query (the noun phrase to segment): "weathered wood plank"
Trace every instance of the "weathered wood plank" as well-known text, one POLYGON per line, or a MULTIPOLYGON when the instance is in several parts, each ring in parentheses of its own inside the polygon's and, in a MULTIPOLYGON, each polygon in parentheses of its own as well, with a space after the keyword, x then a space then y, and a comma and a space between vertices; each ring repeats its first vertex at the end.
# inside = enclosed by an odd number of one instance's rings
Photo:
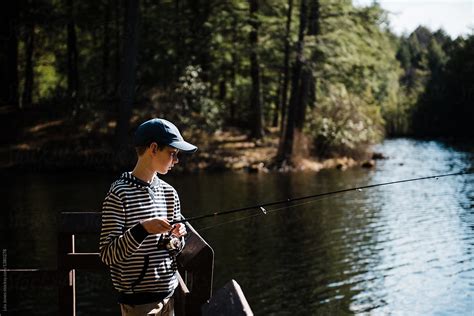
POLYGON ((235 280, 231 280, 222 288, 217 291, 211 299, 207 303, 202 306, 202 316, 252 316, 253 313, 249 305, 239 284, 235 280))
MULTIPOLYGON (((65 279, 60 286, 60 315, 75 315, 76 310, 75 293, 75 269, 104 269, 105 265, 101 261, 98 253, 75 253, 75 235, 84 234, 99 234, 101 227, 101 212, 63 212, 59 220, 58 249, 58 271, 60 276, 65 279)), ((176 315, 201 315, 201 306, 212 296, 212 289, 214 262, 214 253, 212 249, 190 224, 186 224, 188 232, 186 239, 186 246, 178 257, 180 275, 179 279, 180 289, 177 294, 181 298, 176 302, 176 315)))
POLYGON ((59 311, 60 315, 69 315, 76 316, 76 302, 75 279, 75 270, 72 270, 66 267, 65 260, 67 253, 75 252, 75 240, 74 235, 63 233, 58 233, 58 273, 61 279, 64 278, 67 279, 59 284, 58 298, 59 311))
POLYGON ((178 273, 178 275, 179 287, 183 294, 186 295, 190 294, 190 290, 189 290, 180 273, 178 273))

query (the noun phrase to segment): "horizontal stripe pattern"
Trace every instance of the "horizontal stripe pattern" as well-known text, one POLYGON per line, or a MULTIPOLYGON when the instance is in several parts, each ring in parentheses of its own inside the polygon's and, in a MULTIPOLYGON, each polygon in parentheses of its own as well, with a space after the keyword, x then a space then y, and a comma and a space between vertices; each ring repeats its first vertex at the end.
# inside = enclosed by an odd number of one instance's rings
POLYGON ((139 233, 143 228, 138 226, 140 221, 153 217, 164 217, 171 221, 181 219, 180 202, 176 190, 170 185, 155 176, 150 185, 133 176, 130 172, 126 172, 116 181, 112 185, 104 200, 102 210, 102 226, 99 247, 101 260, 109 267, 113 285, 120 292, 127 294, 142 292, 170 292, 174 290, 178 283, 176 275, 177 267, 175 258, 171 257, 167 250, 158 250, 157 245, 161 235, 148 235, 139 233), (148 266, 145 268, 145 256, 148 256, 148 266), (139 279, 143 273, 143 279, 139 279))

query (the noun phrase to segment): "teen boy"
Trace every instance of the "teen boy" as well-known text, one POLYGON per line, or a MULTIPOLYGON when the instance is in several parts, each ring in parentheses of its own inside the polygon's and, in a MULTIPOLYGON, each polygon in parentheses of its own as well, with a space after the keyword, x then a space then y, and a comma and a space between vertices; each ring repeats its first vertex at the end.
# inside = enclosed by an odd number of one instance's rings
POLYGON ((197 147, 185 141, 174 124, 163 119, 154 118, 140 125, 135 134, 135 145, 138 159, 133 171, 123 173, 119 179, 113 183, 103 203, 102 218, 102 228, 99 248, 102 261, 109 266, 112 282, 118 293, 118 298, 123 316, 154 315, 174 315, 172 295, 178 284, 176 258, 167 246, 170 237, 180 239, 181 243, 178 250, 182 249, 186 232, 184 224, 169 225, 171 221, 181 219, 180 203, 178 195, 174 188, 157 177, 157 173, 164 175, 178 162, 178 152, 195 152, 197 147))

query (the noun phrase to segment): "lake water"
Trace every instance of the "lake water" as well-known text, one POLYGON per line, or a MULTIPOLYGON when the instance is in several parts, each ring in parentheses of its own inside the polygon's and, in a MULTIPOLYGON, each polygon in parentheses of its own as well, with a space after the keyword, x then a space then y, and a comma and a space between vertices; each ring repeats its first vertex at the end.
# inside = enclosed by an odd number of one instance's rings
MULTIPOLYGON (((215 268, 214 289, 218 289, 231 279, 235 279, 241 286, 255 315, 342 315, 348 314, 401 315, 472 315, 474 308, 474 175, 470 174, 384 186, 340 194, 286 208, 279 206, 269 207, 267 216, 255 211, 199 221, 192 224, 215 250, 215 268)), ((191 216, 289 198, 404 179, 464 171, 474 168, 474 150, 472 146, 454 146, 443 142, 397 139, 386 141, 375 149, 390 158, 378 161, 374 169, 327 170, 318 173, 266 174, 230 173, 178 175, 168 175, 164 178, 180 192, 184 216, 191 216)), ((99 210, 103 197, 117 174, 84 172, 48 173, 22 172, 18 174, 4 173, 1 187, 4 204, 0 216, 0 238, 3 251, 3 263, 9 268, 38 268, 48 270, 56 269, 56 233, 57 215, 64 210, 99 210)), ((11 272, 6 279, 8 296, 0 298, 11 314, 57 315, 57 291, 54 278, 34 273, 11 272)), ((77 275, 78 315, 119 315, 107 274, 79 271, 77 275)), ((95 251, 95 238, 78 245, 79 250, 95 251)))

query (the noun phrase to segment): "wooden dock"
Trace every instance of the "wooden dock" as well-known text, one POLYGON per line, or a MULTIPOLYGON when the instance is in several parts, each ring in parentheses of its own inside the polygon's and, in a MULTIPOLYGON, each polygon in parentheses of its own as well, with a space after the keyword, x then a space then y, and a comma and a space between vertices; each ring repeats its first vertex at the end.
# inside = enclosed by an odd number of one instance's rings
MULTIPOLYGON (((186 239, 186 246, 177 258, 179 270, 179 286, 175 293, 175 312, 177 316, 190 316, 196 315, 209 316, 214 315, 237 316, 253 315, 251 310, 239 285, 233 280, 227 284, 224 288, 219 290, 217 297, 212 297, 213 291, 214 253, 212 249, 190 224, 185 224, 188 232, 186 239)), ((83 269, 94 270, 106 270, 107 268, 101 261, 98 253, 80 253, 76 251, 76 236, 87 234, 99 235, 101 227, 101 212, 64 212, 60 215, 58 237, 58 276, 60 281, 59 296, 59 315, 70 316, 76 316, 76 272, 83 269)))

